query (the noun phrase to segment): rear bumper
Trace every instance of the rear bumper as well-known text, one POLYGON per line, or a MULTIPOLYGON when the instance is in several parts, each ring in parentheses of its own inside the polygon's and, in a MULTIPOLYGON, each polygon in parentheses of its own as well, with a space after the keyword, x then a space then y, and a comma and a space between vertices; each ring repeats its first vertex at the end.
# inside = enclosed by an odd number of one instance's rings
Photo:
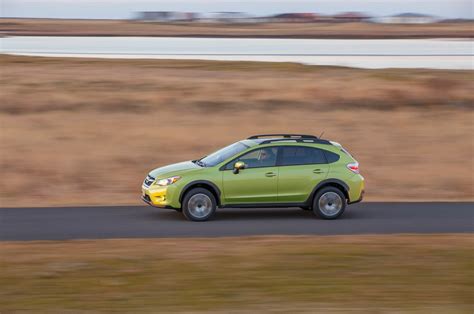
POLYGON ((358 174, 357 174, 353 176, 346 182, 348 184, 350 188, 348 198, 348 204, 352 204, 360 202, 363 200, 365 188, 365 181, 362 175, 358 174))
POLYGON ((349 202, 347 203, 349 204, 353 204, 361 202, 363 199, 365 191, 363 189, 360 194, 360 195, 359 199, 349 202))

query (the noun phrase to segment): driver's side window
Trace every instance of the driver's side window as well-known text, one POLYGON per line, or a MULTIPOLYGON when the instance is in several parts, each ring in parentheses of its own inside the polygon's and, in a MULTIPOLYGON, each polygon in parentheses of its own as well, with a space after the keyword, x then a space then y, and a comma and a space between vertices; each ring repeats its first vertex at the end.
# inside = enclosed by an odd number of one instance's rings
POLYGON ((235 163, 240 161, 245 163, 245 168, 253 168, 268 167, 275 166, 276 164, 277 151, 277 147, 267 147, 265 148, 257 149, 249 152, 232 161, 226 165, 225 169, 228 170, 233 169, 235 163))

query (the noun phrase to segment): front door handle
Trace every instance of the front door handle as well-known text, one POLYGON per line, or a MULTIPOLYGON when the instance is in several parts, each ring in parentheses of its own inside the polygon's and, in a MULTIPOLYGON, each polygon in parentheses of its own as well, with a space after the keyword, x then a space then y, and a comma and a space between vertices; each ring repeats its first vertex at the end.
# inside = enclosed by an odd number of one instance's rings
POLYGON ((265 172, 265 176, 269 177, 273 177, 277 175, 273 172, 267 172, 266 174, 265 172))
POLYGON ((315 169, 314 168, 313 173, 317 174, 321 174, 325 172, 321 169, 315 169))

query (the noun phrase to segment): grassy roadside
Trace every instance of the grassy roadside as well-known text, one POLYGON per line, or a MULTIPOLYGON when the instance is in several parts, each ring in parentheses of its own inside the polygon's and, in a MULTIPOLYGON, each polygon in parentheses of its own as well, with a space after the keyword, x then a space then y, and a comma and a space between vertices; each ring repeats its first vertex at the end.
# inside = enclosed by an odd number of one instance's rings
POLYGON ((342 38, 365 39, 388 38, 470 38, 474 37, 473 23, 451 23, 417 24, 406 25, 400 24, 348 23, 282 23, 248 24, 180 23, 145 23, 136 21, 118 20, 75 20, 53 19, 23 19, 5 18, 0 20, 0 36, 130 36, 221 37, 288 38, 342 38))
POLYGON ((198 158, 224 146, 253 134, 280 132, 318 134, 325 130, 325 137, 340 142, 353 153, 359 162, 367 184, 367 200, 398 201, 443 200, 473 200, 473 177, 468 174, 472 166, 473 142, 469 140, 474 132, 473 89, 472 71, 451 71, 420 69, 367 70, 350 68, 309 66, 288 63, 228 62, 152 60, 117 60, 19 57, 1 55, 0 60, 1 73, 0 108, 0 206, 105 205, 141 204, 138 197, 142 180, 150 169, 171 163, 198 158))
POLYGON ((18 310, 26 312, 137 312, 271 312, 279 313, 292 312, 336 312, 349 311, 359 313, 377 312, 452 313, 472 313, 474 284, 473 235, 415 235, 299 237, 266 237, 202 239, 94 240, 39 242, 0 242, 1 257, 0 262, 0 312, 18 310))

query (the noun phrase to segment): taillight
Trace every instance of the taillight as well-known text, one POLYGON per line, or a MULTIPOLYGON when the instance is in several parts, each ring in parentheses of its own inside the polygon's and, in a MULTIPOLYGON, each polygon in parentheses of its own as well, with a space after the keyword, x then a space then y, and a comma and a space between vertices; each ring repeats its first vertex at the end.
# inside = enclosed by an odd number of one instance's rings
POLYGON ((347 164, 347 168, 354 173, 359 174, 359 163, 357 162, 353 162, 355 163, 351 163, 347 164))

